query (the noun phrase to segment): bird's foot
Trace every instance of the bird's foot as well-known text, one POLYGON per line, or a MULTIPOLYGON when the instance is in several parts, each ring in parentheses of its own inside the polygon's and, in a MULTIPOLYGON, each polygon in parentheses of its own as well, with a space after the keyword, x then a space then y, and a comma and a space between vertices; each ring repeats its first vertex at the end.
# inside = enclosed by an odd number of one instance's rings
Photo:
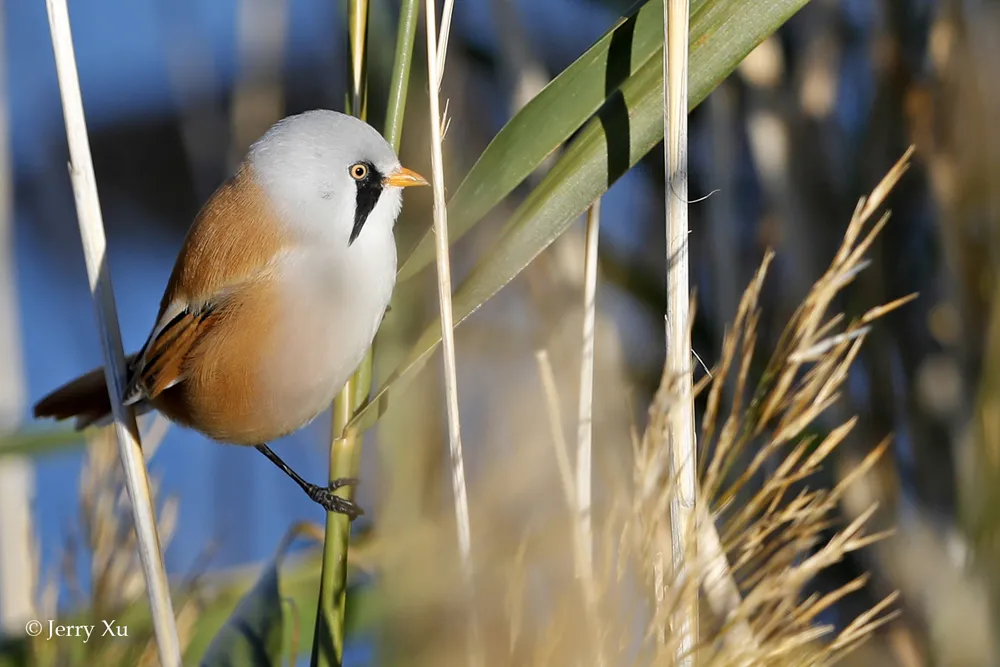
POLYGON ((359 480, 355 478, 340 478, 332 481, 328 487, 322 487, 311 483, 305 490, 310 498, 330 512, 345 514, 352 521, 365 513, 354 501, 352 501, 335 495, 335 491, 342 487, 357 484, 359 480))

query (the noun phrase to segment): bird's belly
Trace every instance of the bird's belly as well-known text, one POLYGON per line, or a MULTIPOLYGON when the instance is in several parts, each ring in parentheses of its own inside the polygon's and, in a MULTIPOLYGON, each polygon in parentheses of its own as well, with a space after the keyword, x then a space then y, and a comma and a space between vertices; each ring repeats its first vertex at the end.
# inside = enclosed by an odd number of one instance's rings
POLYGON ((395 271, 394 261, 373 280, 353 290, 338 281, 315 281, 315 272, 285 275, 270 315, 261 318, 260 311, 237 312, 215 333, 213 363, 191 368, 189 378, 163 393, 155 406, 176 421, 193 428, 214 439, 235 444, 253 445, 269 442, 298 430, 326 409, 361 362, 377 330, 391 294, 395 271), (253 341, 248 346, 231 344, 236 339, 253 341))
POLYGON ((394 254, 392 260, 383 262, 384 266, 368 266, 364 277, 350 275, 345 277, 332 269, 320 282, 314 279, 319 270, 308 272, 309 278, 298 280, 290 279, 286 283, 290 298, 285 302, 286 312, 288 356, 281 364, 284 369, 294 365, 286 391, 299 395, 319 412, 329 404, 359 365, 373 340, 391 296, 395 275, 394 254))
POLYGON ((279 379, 268 391, 268 400, 283 407, 285 427, 295 430, 313 419, 327 408, 362 361, 373 340, 391 296, 395 275, 395 253, 385 261, 366 265, 364 278, 332 268, 330 262, 322 260, 310 267, 297 266, 283 282, 286 295, 283 305, 284 316, 274 338, 275 353, 269 357, 265 374, 279 379))
POLYGON ((293 431, 313 419, 328 407, 361 362, 371 342, 379 320, 370 313, 354 313, 354 317, 336 317, 330 312, 321 315, 313 314, 308 321, 288 332, 280 341, 281 351, 271 358, 272 369, 267 374, 278 379, 267 390, 267 402, 281 406, 293 431))

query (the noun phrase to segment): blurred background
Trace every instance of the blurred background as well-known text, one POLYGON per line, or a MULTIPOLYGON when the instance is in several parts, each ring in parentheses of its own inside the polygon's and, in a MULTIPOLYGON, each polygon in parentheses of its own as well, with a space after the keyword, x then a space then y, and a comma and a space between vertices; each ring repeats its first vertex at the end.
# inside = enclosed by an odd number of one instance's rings
MULTIPOLYGON (((877 324, 851 373, 844 398, 828 415, 830 426, 858 414, 860 423, 825 472, 833 482, 891 432, 890 452, 841 504, 841 520, 850 521, 877 499, 876 529, 895 527, 893 536, 847 558, 813 585, 829 591, 867 570, 873 578, 821 619, 841 626, 895 588, 901 590, 901 617, 853 659, 857 664, 1000 665, 994 607, 1000 588, 1000 331, 994 304, 1000 261, 1000 78, 1000 5, 986 0, 814 0, 767 40, 691 115, 690 198, 709 197, 692 205, 692 285, 697 292, 694 350, 711 367, 742 292, 768 247, 778 254, 763 296, 762 345, 772 344, 809 287, 828 265, 860 196, 869 192, 912 142, 918 144, 914 165, 888 201, 894 216, 872 252, 873 264, 845 294, 841 306, 849 315, 915 291, 920 298, 877 324)), ((94 0, 70 3, 75 44, 123 337, 128 352, 143 344, 186 228, 202 203, 267 126, 284 116, 316 107, 344 110, 346 31, 342 4, 313 0, 94 0)), ((101 363, 67 168, 68 155, 44 2, 2 1, 0 190, 0 434, 51 433, 56 425, 31 423, 30 406, 50 389, 101 363)), ((515 443, 549 438, 534 350, 548 349, 562 387, 565 415, 574 415, 583 259, 582 220, 458 331, 458 368, 470 487, 485 483, 507 464, 515 443)), ((663 158, 658 148, 610 189, 602 206, 595 405, 595 493, 601 502, 602 480, 629 477, 630 425, 642 424, 663 365, 663 158)), ((612 0, 465 0, 457 3, 444 91, 452 121, 444 144, 452 189, 511 115, 604 33, 629 6, 612 0)), ((295 521, 322 522, 319 510, 260 455, 170 427, 150 464, 170 525, 166 562, 171 576, 221 578, 268 559, 295 521)), ((43 445, 0 456, 0 630, 14 635, 45 606, 72 610, 94 595, 93 525, 95 457, 79 439, 38 436, 43 445)), ((365 448, 360 500, 371 526, 390 525, 450 502, 438 360, 398 397, 365 448)), ((437 310, 433 269, 399 286, 379 339, 376 376, 383 379, 437 310)), ((423 39, 419 34, 401 159, 415 170, 429 173, 423 39)), ((330 421, 326 416, 275 446, 292 467, 325 478, 330 421)), ((466 274, 527 189, 522 187, 454 248, 453 265, 458 278, 466 274)), ((369 120, 379 128, 393 52, 376 46, 369 51, 369 120)), ((400 248, 409 248, 430 224, 430 192, 409 193, 398 230, 400 248)), ((393 44, 398 9, 394 0, 372 0, 370 44, 393 44)), ((545 505, 512 498, 510 514, 545 511, 545 505)), ((367 654, 359 644, 350 664, 364 664, 367 654)))

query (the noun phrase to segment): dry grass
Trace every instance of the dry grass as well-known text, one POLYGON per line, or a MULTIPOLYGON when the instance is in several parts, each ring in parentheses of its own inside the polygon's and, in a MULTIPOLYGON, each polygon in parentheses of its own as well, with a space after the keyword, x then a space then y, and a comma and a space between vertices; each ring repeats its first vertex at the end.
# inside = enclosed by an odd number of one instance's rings
MULTIPOLYGON (((94 635, 87 643, 48 641, 45 634, 31 640, 32 665, 67 664, 133 665, 149 667, 159 664, 155 639, 147 616, 136 617, 135 612, 144 606, 145 585, 131 519, 131 512, 112 430, 100 429, 91 434, 80 478, 80 501, 77 527, 69 531, 60 569, 61 579, 52 573, 39 601, 40 617, 70 622, 57 606, 60 584, 69 591, 73 608, 86 611, 74 622, 96 624, 94 635), (127 627, 128 637, 99 637, 103 629, 102 620, 127 627), (86 586, 79 579, 84 571, 89 580, 86 586)), ((185 649, 193 634, 195 623, 203 607, 197 582, 191 582, 177 600, 177 624, 181 651, 185 649)), ((157 527, 165 551, 177 526, 178 504, 175 498, 166 498, 159 511, 157 527)), ((152 456, 164 431, 159 416, 146 436, 147 456, 152 456)), ((151 491, 154 503, 158 495, 159 480, 151 479, 151 491)))
MULTIPOLYGON (((835 298, 866 266, 865 254, 888 219, 874 216, 908 165, 909 151, 856 210, 838 253, 788 323, 760 378, 752 382, 760 295, 772 256, 768 255, 743 296, 716 369, 697 388, 708 395, 700 430, 705 462, 701 471, 701 500, 718 522, 703 521, 693 529, 711 535, 715 528, 729 562, 729 577, 711 573, 699 538, 699 558, 682 573, 655 572, 654 562, 670 563, 669 503, 675 488, 670 478, 665 426, 677 406, 666 374, 652 404, 645 432, 633 434, 633 481, 607 492, 614 500, 605 516, 595 518, 595 590, 589 596, 573 573, 575 515, 569 502, 557 502, 573 490, 553 477, 553 447, 512 442, 504 463, 471 488, 477 605, 489 665, 591 665, 602 655, 612 664, 675 665, 677 641, 668 624, 678 602, 701 588, 714 613, 703 610, 698 665, 822 665, 836 662, 893 617, 893 594, 836 632, 817 623, 821 613, 867 584, 863 576, 824 596, 811 591, 811 584, 823 570, 883 536, 865 531, 875 506, 847 525, 838 525, 836 508, 844 493, 887 449, 884 441, 834 487, 825 489, 816 475, 853 428, 854 419, 816 437, 817 418, 838 400, 849 370, 874 320, 909 300, 905 297, 848 321, 833 308, 835 298), (718 595, 719 585, 732 587, 728 595, 718 595), (736 469, 742 457, 750 463, 736 469)), ((469 613, 449 535, 455 529, 444 513, 385 541, 381 566, 392 573, 382 657, 412 665, 465 664, 465 643, 455 630, 469 613)), ((555 427, 556 453, 565 448, 565 439, 555 427)), ((563 477, 568 477, 568 461, 562 460, 563 477)))

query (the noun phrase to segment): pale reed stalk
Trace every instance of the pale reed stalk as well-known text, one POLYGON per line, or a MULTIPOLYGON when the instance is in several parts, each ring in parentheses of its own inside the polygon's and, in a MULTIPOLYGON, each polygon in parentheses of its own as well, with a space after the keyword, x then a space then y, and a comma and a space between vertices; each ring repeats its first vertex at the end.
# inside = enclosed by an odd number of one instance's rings
POLYGON ((181 655, 166 573, 160 549, 148 478, 133 411, 121 404, 125 372, 125 362, 109 271, 106 260, 106 241, 84 114, 66 0, 47 0, 46 4, 71 158, 70 171, 90 287, 96 311, 115 430, 131 505, 139 555, 143 570, 161 665, 165 667, 181 667, 181 655))
POLYGON ((591 581, 593 577, 592 497, 592 453, 594 346, 596 311, 597 262, 601 199, 597 199, 592 205, 587 216, 585 255, 582 348, 581 353, 576 464, 576 508, 579 526, 579 544, 576 566, 576 576, 591 581))
MULTIPOLYGON (((578 565, 590 556, 583 553, 585 549, 592 552, 592 541, 586 541, 582 533, 578 503, 579 497, 569 460, 568 447, 565 435, 563 431, 559 396, 553 370, 546 349, 536 351, 536 358, 545 396, 551 434, 556 456, 557 464, 566 502, 574 520, 572 524, 574 540, 574 560, 578 565)), ((605 665, 604 653, 601 641, 601 628, 597 614, 597 589, 592 570, 579 577, 586 606, 587 620, 591 636, 594 643, 595 663, 598 667, 605 665)))
MULTIPOLYGON (((4 490, 0 508, 0 634, 19 634, 27 621, 39 618, 35 603, 36 589, 36 541, 31 504, 35 486, 34 466, 28 456, 8 456, 0 460, 0 488, 4 490)), ((25 400, 25 392, 19 329, 19 317, 14 272, 12 180, 7 110, 5 62, 0 62, 0 357, 4 362, 0 367, 0 434, 13 431, 22 417, 25 400)), ((5 39, 4 5, 0 1, 0 54, 6 54, 5 39)))
MULTIPOLYGON (((440 92, 441 82, 442 84, 447 55, 447 51, 454 8, 454 0, 445 0, 443 6, 440 32, 437 40, 436 55, 437 65, 436 70, 430 70, 436 72, 436 76, 433 80, 437 83, 433 90, 440 92)), ((434 0, 430 0, 432 4, 434 0)))
MULTIPOLYGON (((696 550, 695 509, 697 473, 691 364, 687 189, 687 141, 689 0, 668 0, 664 20, 664 145, 666 169, 665 198, 666 220, 667 293, 666 316, 666 370, 673 382, 676 407, 670 411, 667 427, 672 479, 675 486, 670 502, 672 562, 674 580, 693 575, 696 550)), ((698 637, 698 606, 697 587, 692 586, 690 595, 679 604, 671 622, 673 632, 677 639, 677 667, 693 666, 693 652, 698 637)))
MULTIPOLYGON (((437 39, 435 8, 433 0, 424 2, 429 82, 429 112, 431 143, 434 228, 436 243, 438 286, 445 378, 450 456, 455 514, 462 575, 471 599, 474 603, 471 545, 471 533, 460 426, 454 339, 454 325, 452 307, 452 291, 445 192, 442 141, 442 121, 440 107, 440 92, 445 62, 446 41, 450 26, 452 1, 448 0, 442 21, 441 40, 437 39)), ((471 664, 478 665, 483 664, 479 646, 478 622, 473 612, 470 622, 470 650, 471 664)))

